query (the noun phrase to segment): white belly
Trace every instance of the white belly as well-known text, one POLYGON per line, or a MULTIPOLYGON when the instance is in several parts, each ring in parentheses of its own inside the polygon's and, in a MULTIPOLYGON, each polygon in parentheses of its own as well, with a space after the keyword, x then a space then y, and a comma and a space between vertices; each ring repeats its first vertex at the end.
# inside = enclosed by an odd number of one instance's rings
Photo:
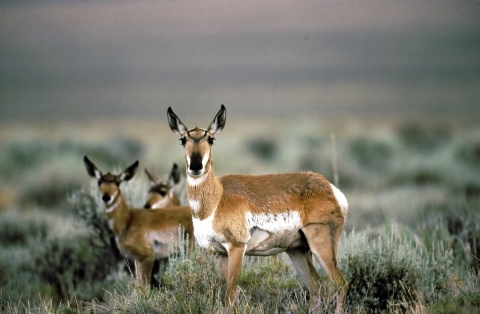
POLYGON ((304 244, 301 233, 299 231, 302 225, 299 213, 295 211, 284 212, 286 213, 274 214, 256 214, 246 213, 247 226, 250 236, 246 250, 246 255, 267 255, 276 254, 304 244))
MULTIPOLYGON (((304 242, 299 231, 302 226, 299 212, 291 211, 274 215, 270 214, 258 214, 254 215, 250 213, 246 213, 246 228, 249 234, 247 241, 246 255, 267 255, 274 254, 285 251, 289 248, 300 246, 304 242)), ((223 252, 223 248, 227 249, 227 240, 223 235, 216 233, 213 229, 213 220, 214 214, 203 220, 192 217, 194 228, 194 235, 200 247, 205 248, 212 247, 223 252)))
POLYGON ((256 228, 266 231, 270 233, 281 233, 287 231, 296 231, 302 227, 302 225, 299 213, 295 211, 287 211, 287 212, 276 214, 268 214, 264 213, 260 214, 256 214, 246 213, 247 230, 250 230, 256 228))

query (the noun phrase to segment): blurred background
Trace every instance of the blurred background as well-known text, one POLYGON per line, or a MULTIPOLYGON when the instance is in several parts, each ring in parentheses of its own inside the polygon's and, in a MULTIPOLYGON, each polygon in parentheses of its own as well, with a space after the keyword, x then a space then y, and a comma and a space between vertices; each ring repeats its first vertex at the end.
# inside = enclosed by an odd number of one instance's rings
MULTIPOLYGON (((47 252, 40 249, 47 238, 65 249, 84 251, 80 248, 70 248, 65 233, 75 237, 89 233, 78 226, 78 205, 72 195, 85 195, 91 182, 81 159, 86 154, 103 172, 122 169, 139 159, 141 171, 129 186, 128 202, 139 207, 145 202, 148 185, 142 168, 165 177, 174 162, 183 165, 182 149, 167 123, 166 112, 169 105, 188 127, 207 127, 223 103, 227 109, 227 123, 214 145, 216 173, 263 173, 313 170, 333 181, 338 174, 338 184, 349 200, 350 210, 346 230, 371 230, 395 220, 419 234, 441 229, 452 236, 465 235, 460 251, 467 256, 462 263, 479 265, 473 257, 480 243, 480 230, 469 222, 479 209, 480 177, 480 2, 467 0, 384 1, 378 0, 302 1, 126 0, 122 1, 36 0, 0 2, 0 231, 0 273, 10 274, 30 268, 29 263, 42 263, 47 252)), ((67 296, 72 288, 91 298, 92 289, 65 287, 41 272, 31 270, 26 282, 37 282, 38 287, 22 292, 21 279, 0 281, 3 287, 26 297, 42 293, 67 296)))
POLYGON ((375 114, 424 114, 435 117, 441 114, 470 115, 478 113, 480 62, 480 7, 478 1, 394 1, 387 3, 379 0, 308 1, 243 1, 75 1, 2 1, 0 5, 0 101, 2 122, 26 120, 66 121, 89 121, 94 118, 126 117, 165 121, 165 109, 171 106, 185 117, 211 116, 223 102, 232 116, 261 117, 332 116, 344 114, 350 117, 375 114))

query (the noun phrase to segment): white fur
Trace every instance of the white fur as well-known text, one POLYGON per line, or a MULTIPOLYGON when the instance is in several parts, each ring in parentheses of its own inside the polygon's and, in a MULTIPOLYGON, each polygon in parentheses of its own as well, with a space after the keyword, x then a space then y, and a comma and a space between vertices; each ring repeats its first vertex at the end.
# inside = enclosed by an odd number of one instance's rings
POLYGON ((216 209, 216 207, 210 216, 203 220, 197 219, 199 218, 192 217, 192 220, 194 228, 194 235, 196 240, 200 247, 204 248, 208 248, 211 242, 215 241, 223 243, 225 242, 225 238, 221 234, 217 234, 213 229, 213 221, 216 209))
POLYGON ((228 253, 231 247, 232 246, 230 242, 226 242, 221 244, 223 245, 223 246, 228 253))
POLYGON ((111 199, 108 203, 104 204, 106 205, 106 213, 110 213, 114 211, 118 206, 120 204, 121 198, 118 198, 117 202, 115 204, 111 205, 113 201, 114 201, 118 194, 118 190, 111 198, 111 199))
POLYGON ((151 209, 157 209, 165 207, 170 200, 169 199, 165 197, 166 198, 164 198, 160 201, 151 205, 151 209))
POLYGON ((113 219, 109 219, 108 222, 111 229, 112 231, 114 227, 114 220, 113 219))
POLYGON ((265 240, 269 238, 270 237, 270 233, 267 232, 259 229, 258 229, 256 230, 255 230, 251 236, 251 237, 247 244, 245 252, 246 250, 246 252, 256 247, 265 240))
POLYGON ((195 213, 197 213, 200 207, 200 205, 199 201, 197 201, 189 199, 189 203, 191 210, 195 213))
POLYGON ((208 162, 210 154, 210 150, 207 150, 204 155, 202 159, 203 170, 204 169, 205 169, 206 166, 208 162))
POLYGON ((194 187, 199 185, 203 183, 207 177, 209 175, 204 173, 204 174, 198 177, 187 176, 187 182, 189 185, 194 187))
POLYGON ((293 230, 301 228, 302 224, 299 213, 296 211, 287 211, 287 212, 276 214, 264 214, 266 213, 258 214, 246 213, 246 219, 247 231, 255 227, 268 232, 273 233, 278 233, 289 230, 293 230))
POLYGON ((348 203, 346 198, 344 194, 336 187, 332 184, 331 183, 332 190, 333 188, 334 195, 338 202, 343 216, 344 216, 345 221, 345 223, 347 219, 348 207, 348 203))

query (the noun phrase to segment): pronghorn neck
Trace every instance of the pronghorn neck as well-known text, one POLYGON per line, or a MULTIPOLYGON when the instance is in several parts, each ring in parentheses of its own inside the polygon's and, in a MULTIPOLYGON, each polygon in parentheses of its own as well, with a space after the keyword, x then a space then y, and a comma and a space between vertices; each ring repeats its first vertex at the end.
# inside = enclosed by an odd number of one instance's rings
POLYGON ((110 226, 116 237, 120 235, 125 226, 130 220, 131 210, 127 203, 126 203, 120 190, 118 192, 112 203, 106 206, 106 211, 110 226))
POLYGON ((206 172, 202 176, 194 177, 187 173, 187 194, 190 206, 192 210, 193 217, 203 220, 211 215, 220 202, 223 191, 223 187, 219 179, 215 177, 213 169, 213 162, 210 161, 210 166, 206 172))

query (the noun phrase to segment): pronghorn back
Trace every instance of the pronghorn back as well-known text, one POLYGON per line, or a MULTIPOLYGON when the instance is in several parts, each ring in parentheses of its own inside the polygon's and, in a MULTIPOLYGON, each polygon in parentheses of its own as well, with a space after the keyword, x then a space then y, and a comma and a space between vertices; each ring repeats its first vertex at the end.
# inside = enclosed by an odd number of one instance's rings
POLYGON ((307 216, 311 210, 319 212, 318 203, 316 209, 303 207, 310 201, 315 202, 321 201, 320 208, 323 210, 333 210, 339 206, 331 185, 324 177, 316 173, 310 172, 305 172, 301 173, 287 173, 263 175, 227 175, 219 178, 224 188, 224 198, 235 195, 243 197, 250 207, 249 210, 253 213, 270 213, 274 214, 280 212, 290 209, 302 210, 307 216))

